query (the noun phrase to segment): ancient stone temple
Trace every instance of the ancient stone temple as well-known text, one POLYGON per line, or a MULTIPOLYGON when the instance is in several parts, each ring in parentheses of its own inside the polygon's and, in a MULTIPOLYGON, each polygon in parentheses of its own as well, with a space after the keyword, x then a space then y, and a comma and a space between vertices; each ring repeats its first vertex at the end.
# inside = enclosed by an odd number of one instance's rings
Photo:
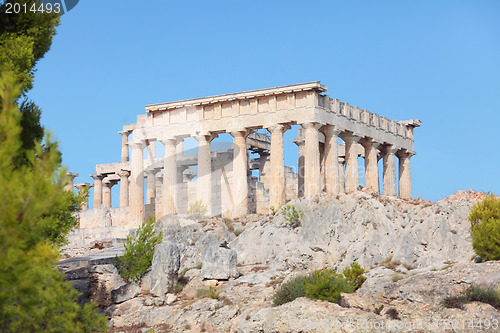
POLYGON ((238 217, 251 212, 267 212, 270 206, 279 207, 287 201, 301 196, 310 197, 324 191, 332 194, 357 190, 360 185, 360 168, 364 167, 364 188, 379 192, 379 159, 383 160, 382 186, 384 195, 411 198, 410 158, 415 154, 414 148, 413 129, 420 126, 420 120, 395 121, 331 98, 324 94, 328 88, 318 81, 307 83, 150 105, 146 105, 146 113, 137 116, 137 123, 123 125, 121 162, 97 165, 93 184, 83 183, 74 184, 79 190, 94 186, 93 209, 81 211, 81 227, 120 225, 134 227, 153 214, 157 219, 167 214, 184 213, 195 202, 201 203, 212 216, 238 217), (300 125, 295 142, 299 147, 298 172, 284 165, 284 134, 293 125, 300 125), (233 139, 232 148, 221 151, 211 149, 212 140, 222 133, 229 133, 233 139), (194 137, 198 143, 197 154, 183 154, 183 140, 188 137, 194 137), (120 185, 120 207, 111 207, 111 186, 120 185), (156 142, 161 142, 165 156, 157 159, 156 142), (398 179, 396 179, 396 156, 399 161, 398 179), (252 175, 251 170, 258 170, 258 177, 252 175), (358 162, 360 157, 364 158, 364 165, 358 162))

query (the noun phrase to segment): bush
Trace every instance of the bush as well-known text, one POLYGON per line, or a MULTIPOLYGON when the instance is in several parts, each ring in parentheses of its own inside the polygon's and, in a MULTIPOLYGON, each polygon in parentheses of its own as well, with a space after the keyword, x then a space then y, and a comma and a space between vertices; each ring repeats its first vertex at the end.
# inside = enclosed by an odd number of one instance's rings
POLYGON ((161 243, 163 236, 162 232, 157 233, 154 230, 155 221, 153 216, 150 216, 149 221, 139 227, 134 236, 128 234, 123 257, 115 257, 115 263, 120 275, 127 283, 134 282, 138 283, 146 271, 151 265, 154 253, 155 246, 161 243))
POLYGON ((462 309, 464 304, 476 301, 489 304, 500 311, 500 296, 498 292, 493 288, 482 288, 478 286, 472 285, 470 287, 458 295, 454 296, 446 297, 441 303, 444 307, 451 308, 457 308, 462 309))
POLYGON ((218 289, 211 286, 208 288, 206 288, 198 289, 197 294, 198 297, 203 298, 209 297, 213 299, 218 299, 219 297, 219 292, 216 290, 218 289))
POLYGON ((304 287, 305 291, 307 297, 313 299, 324 300, 335 303, 339 300, 340 294, 342 292, 351 293, 355 291, 354 285, 343 276, 330 269, 324 269, 313 272, 310 276, 310 279, 304 287))
POLYGON ((292 301, 297 298, 306 296, 304 287, 308 278, 307 276, 303 275, 298 276, 294 277, 290 280, 282 285, 275 293, 273 297, 273 305, 278 306, 292 301))
POLYGON ((293 278, 289 281, 283 284, 275 293, 273 299, 274 306, 281 305, 290 302, 299 297, 307 297, 313 299, 325 300, 336 303, 339 299, 342 292, 351 293, 358 289, 367 278, 363 276, 364 270, 358 263, 354 262, 350 266, 344 269, 342 274, 338 274, 334 269, 323 269, 315 271, 307 275, 300 275, 293 278))
POLYGON ((282 214, 284 218, 288 225, 294 228, 298 226, 300 226, 300 219, 303 214, 302 210, 296 210, 295 206, 293 205, 288 204, 283 206, 280 209, 280 214, 282 214))
POLYGON ((186 213, 190 215, 194 215, 200 217, 201 217, 205 216, 208 211, 207 206, 203 204, 203 201, 201 200, 196 200, 196 201, 190 204, 188 209, 186 213))
POLYGON ((349 267, 344 268, 342 273, 346 279, 348 281, 352 284, 356 291, 362 285, 367 278, 363 275, 365 271, 357 262, 353 262, 349 267))
POLYGON ((479 255, 484 261, 491 260, 500 260, 500 198, 490 193, 484 200, 475 204, 472 208, 468 218, 471 223, 472 245, 477 255, 479 255))

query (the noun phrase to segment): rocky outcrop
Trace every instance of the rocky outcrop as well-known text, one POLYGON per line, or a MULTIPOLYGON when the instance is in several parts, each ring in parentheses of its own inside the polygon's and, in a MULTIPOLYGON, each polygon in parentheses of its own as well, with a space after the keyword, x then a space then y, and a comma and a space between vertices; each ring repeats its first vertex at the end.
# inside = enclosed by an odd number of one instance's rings
POLYGON ((140 294, 141 290, 141 288, 135 283, 129 283, 123 285, 116 289, 111 292, 111 299, 112 303, 117 304, 122 303, 126 301, 131 299, 140 294))
POLYGON ((474 254, 471 246, 470 227, 467 215, 475 201, 465 196, 453 199, 445 199, 434 203, 418 200, 404 200, 397 198, 385 197, 363 192, 358 192, 349 195, 343 194, 333 197, 326 195, 320 196, 311 201, 298 201, 293 204, 304 212, 301 227, 291 229, 279 214, 269 223, 254 223, 247 225, 244 231, 230 246, 238 252, 238 259, 240 264, 250 264, 265 263, 277 269, 285 271, 315 269, 328 266, 343 267, 354 261, 358 261, 363 267, 371 267, 389 258, 410 266, 423 267, 450 261, 468 262, 474 254))
MULTIPOLYGON (((233 222, 243 231, 237 238, 220 218, 197 222, 181 216, 171 216, 160 220, 156 228, 165 232, 164 242, 156 249, 152 268, 143 279, 141 294, 108 307, 105 312, 111 318, 109 326, 126 328, 135 325, 153 328, 158 332, 371 332, 375 331, 398 332, 449 332, 471 332, 470 324, 483 323, 482 332, 497 332, 500 326, 500 312, 488 304, 476 302, 466 304, 463 309, 447 309, 440 304, 444 297, 458 294, 472 284, 497 287, 500 282, 500 262, 472 263, 473 255, 467 216, 471 206, 485 195, 471 191, 464 191, 434 203, 421 200, 405 200, 358 192, 349 195, 341 194, 335 197, 322 195, 308 201, 304 200, 290 203, 304 212, 300 226, 292 227, 280 215, 248 216, 233 222), (301 298, 278 307, 272 307, 272 297, 278 287, 296 274, 326 267, 342 268, 355 260, 367 269, 367 279, 361 288, 352 294, 343 294, 338 304, 301 298), (183 269, 183 290, 174 295, 171 290, 179 269, 183 269), (209 288, 213 292, 201 299, 200 291, 209 288), (152 282, 153 275, 158 278, 152 282)), ((103 280, 112 279, 113 274, 105 277, 106 268, 91 270, 79 263, 71 271, 75 281, 84 281, 83 274, 103 274, 103 280)))
POLYGON ((156 247, 152 262, 151 269, 143 276, 141 286, 142 291, 150 293, 157 296, 163 297, 167 292, 172 292, 177 282, 180 263, 180 255, 179 248, 174 244, 166 242, 163 242, 156 247))
POLYGON ((226 242, 221 242, 216 238, 211 244, 207 244, 205 248, 202 267, 201 274, 204 279, 227 280, 230 278, 235 278, 239 276, 237 265, 237 252, 227 247, 226 242))

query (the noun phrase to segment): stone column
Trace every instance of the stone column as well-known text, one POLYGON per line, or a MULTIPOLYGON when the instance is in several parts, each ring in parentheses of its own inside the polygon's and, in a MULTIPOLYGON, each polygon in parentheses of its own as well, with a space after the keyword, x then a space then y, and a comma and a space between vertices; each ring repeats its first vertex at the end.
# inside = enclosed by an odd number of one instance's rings
MULTIPOLYGON (((79 195, 81 195, 87 188, 89 189, 94 186, 93 185, 89 183, 78 183, 73 185, 77 188, 79 195)), ((81 203, 80 207, 82 211, 88 210, 88 193, 87 191, 87 196, 83 202, 81 203)))
POLYGON ((91 174, 93 175, 89 175, 94 179, 94 195, 93 208, 96 209, 102 204, 102 180, 104 176, 100 174, 91 174))
POLYGON ((341 157, 338 158, 339 166, 339 191, 343 193, 346 191, 345 188, 345 158, 341 157))
POLYGON ((154 169, 150 169, 146 171, 147 182, 146 199, 146 203, 150 204, 155 202, 156 192, 156 182, 155 171, 154 169))
POLYGON ((325 178, 326 192, 332 194, 336 194, 340 192, 339 168, 338 153, 338 147, 337 138, 340 131, 331 125, 327 125, 323 127, 323 132, 325 136, 325 144, 324 148, 325 160, 324 164, 325 178))
POLYGON ((399 160, 399 196, 403 198, 411 199, 412 197, 411 171, 410 164, 410 158, 414 155, 406 150, 402 150, 397 153, 399 160))
POLYGON ((210 145, 213 136, 209 135, 200 135, 195 137, 199 144, 198 149, 198 158, 197 185, 196 183, 198 201, 200 199, 207 208, 208 215, 211 215, 212 209, 212 200, 211 196, 212 190, 212 169, 210 145))
POLYGON ((233 181, 232 192, 233 200, 234 204, 232 217, 240 217, 248 213, 248 189, 247 166, 247 149, 246 138, 249 133, 246 129, 239 131, 235 131, 230 133, 233 137, 233 160, 232 183, 233 181))
POLYGON ((73 184, 74 178, 78 177, 79 175, 80 174, 69 172, 67 172, 67 174, 68 184, 64 186, 63 190, 64 189, 66 191, 72 191, 73 189, 73 184))
POLYGON ((363 138, 360 143, 364 146, 365 152, 365 188, 369 189, 379 194, 379 180, 378 161, 378 157, 377 148, 379 147, 379 143, 374 142, 371 138, 363 138))
POLYGON ((321 124, 314 122, 309 122, 300 125, 304 128, 305 135, 304 160, 305 165, 304 176, 304 191, 306 197, 310 197, 319 193, 321 189, 320 168, 319 138, 319 134, 318 130, 321 124))
POLYGON ((122 139, 121 158, 121 162, 125 162, 129 161, 128 141, 128 137, 130 133, 130 131, 119 131, 118 133, 122 135, 122 139))
POLYGON ((386 145, 382 148, 383 158, 383 194, 387 196, 397 196, 396 178, 395 171, 395 155, 396 149, 391 145, 386 145))
POLYGON ((111 208, 111 190, 112 184, 110 180, 104 179, 102 183, 103 183, 102 191, 103 205, 106 207, 111 208))
POLYGON ((177 139, 165 139, 161 141, 163 142, 165 149, 165 153, 163 171, 162 203, 164 215, 177 213, 176 208, 175 202, 176 196, 177 174, 176 149, 177 139))
POLYGON ((120 207, 125 207, 129 205, 129 181, 128 177, 130 176, 130 172, 126 170, 122 170, 119 172, 120 180, 120 207))
POLYGON ((138 226, 142 224, 144 220, 144 167, 143 150, 146 146, 144 142, 133 142, 128 144, 131 149, 131 165, 130 188, 129 202, 132 225, 138 226))
POLYGON ((298 194, 297 192, 298 197, 303 197, 304 195, 304 170, 305 166, 304 147, 304 140, 300 139, 299 139, 292 141, 299 147, 298 160, 298 194))
POLYGON ((361 138, 357 136, 352 134, 346 134, 341 136, 345 143, 345 159, 346 163, 345 178, 345 192, 349 192, 356 191, 359 185, 359 174, 358 157, 357 144, 361 138))
POLYGON ((285 177, 284 154, 283 133, 291 127, 287 125, 274 125, 266 129, 271 133, 271 148, 270 152, 271 174, 270 199, 270 206, 273 206, 277 209, 286 203, 285 188, 285 177))
POLYGON ((156 196, 156 182, 155 173, 153 169, 151 169, 152 164, 153 165, 155 157, 155 145, 154 141, 150 141, 148 145, 148 160, 149 164, 148 169, 146 172, 147 178, 146 201, 148 204, 155 203, 154 199, 156 196))

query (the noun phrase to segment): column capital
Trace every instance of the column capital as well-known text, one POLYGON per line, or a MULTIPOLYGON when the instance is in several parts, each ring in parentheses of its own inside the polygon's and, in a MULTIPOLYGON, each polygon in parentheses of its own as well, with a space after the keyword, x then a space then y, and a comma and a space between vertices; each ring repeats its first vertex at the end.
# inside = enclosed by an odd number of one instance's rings
POLYGON ((219 135, 210 133, 207 133, 203 134, 199 134, 194 137, 199 143, 201 142, 205 142, 209 143, 214 139, 218 137, 218 136, 219 135))
POLYGON ((127 145, 132 149, 144 149, 147 145, 145 141, 140 141, 142 142, 128 142, 127 145))
POLYGON ((344 132, 340 134, 341 139, 346 142, 350 142, 355 143, 359 142, 361 139, 361 137, 351 132, 344 132))
POLYGON ((118 175, 121 177, 126 177, 130 176, 130 171, 126 170, 122 170, 118 172, 118 175))
POLYGON ((98 180, 102 181, 104 179, 105 175, 101 174, 90 174, 89 176, 93 178, 93 179, 97 181, 98 180))
POLYGON ((389 144, 384 144, 380 146, 380 151, 385 154, 394 154, 400 149, 393 146, 395 145, 389 144))
POLYGON ((266 129, 272 134, 283 134, 283 133, 291 128, 290 125, 286 124, 277 124, 266 127, 266 129))
POLYGON ((305 130, 312 129, 319 130, 319 129, 322 125, 322 124, 315 122, 305 122, 300 124, 305 130))
POLYGON ((178 139, 176 138, 165 138, 158 140, 161 141, 164 146, 171 145, 175 146, 178 142, 178 139))
POLYGON ((117 182, 117 180, 113 180, 108 178, 105 178, 103 181, 103 185, 110 188, 116 184, 117 182))
POLYGON ((132 131, 130 130, 121 130, 123 131, 118 131, 118 134, 120 134, 124 136, 127 136, 127 138, 132 131))
POLYGON ((361 139, 360 139, 359 143, 365 148, 375 148, 375 149, 379 148, 382 144, 373 140, 374 139, 369 137, 365 137, 361 139))
POLYGON ((92 188, 94 185, 90 183, 85 183, 86 182, 82 183, 77 183, 73 185, 79 190, 87 188, 92 188))
POLYGON ((401 149, 396 152, 396 156, 399 158, 410 158, 415 155, 415 152, 412 152, 405 149, 401 149))
POLYGON ((246 139, 246 137, 253 131, 246 129, 241 130, 231 131, 230 134, 234 139, 238 138, 242 138, 246 139))
POLYGON ((333 125, 327 125, 329 124, 325 125, 321 128, 321 132, 326 136, 324 137, 330 137, 337 136, 342 132, 333 125))
POLYGON ((73 179, 79 176, 79 175, 78 173, 68 172, 66 174, 67 176, 72 178, 73 179))

